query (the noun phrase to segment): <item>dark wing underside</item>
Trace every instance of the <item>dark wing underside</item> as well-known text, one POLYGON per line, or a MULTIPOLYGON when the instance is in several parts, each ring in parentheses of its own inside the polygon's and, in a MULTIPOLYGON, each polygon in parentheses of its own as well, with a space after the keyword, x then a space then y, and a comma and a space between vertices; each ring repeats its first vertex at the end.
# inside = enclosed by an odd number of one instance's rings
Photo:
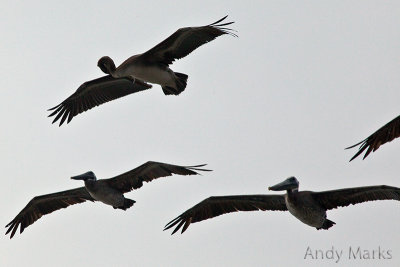
POLYGON ((319 192, 311 192, 314 199, 321 204, 321 206, 327 210, 365 202, 369 201, 382 200, 400 200, 400 188, 393 187, 384 185, 378 186, 372 186, 351 188, 335 190, 319 192))
POLYGON ((268 210, 275 211, 277 210, 282 211, 286 211, 287 209, 285 202, 284 195, 236 195, 232 196, 225 196, 209 197, 186 211, 176 218, 171 221, 165 226, 164 230, 166 230, 176 226, 172 233, 173 234, 179 230, 183 226, 181 233, 182 233, 188 228, 190 224, 215 217, 223 214, 240 211, 255 211, 260 210, 264 211, 268 210))
POLYGON ((55 116, 53 123, 60 119, 60 127, 66 119, 68 123, 77 115, 92 108, 112 100, 134 93, 151 88, 152 86, 137 79, 133 82, 132 80, 125 78, 114 79, 111 75, 107 75, 100 78, 83 83, 77 90, 76 92, 66 99, 60 104, 48 110, 53 111, 48 117, 55 116))
POLYGON ((150 62, 158 62, 167 65, 171 64, 176 59, 183 58, 202 45, 213 40, 219 36, 226 34, 238 36, 232 32, 233 30, 223 27, 234 23, 232 22, 218 24, 228 16, 225 17, 207 26, 181 28, 166 39, 151 49, 139 56, 144 60, 150 62))
POLYGON ((385 125, 368 137, 362 141, 352 146, 345 148, 349 149, 354 147, 360 145, 358 152, 349 160, 351 161, 357 157, 365 150, 367 150, 363 158, 364 159, 372 152, 376 151, 380 146, 388 142, 390 142, 396 138, 400 137, 400 115, 385 125))
POLYGON ((12 238, 17 230, 17 229, 20 224, 20 233, 22 233, 26 227, 32 224, 41 217, 52 212, 75 204, 84 202, 87 200, 91 201, 95 201, 90 195, 84 187, 80 187, 75 189, 34 197, 24 208, 11 222, 6 225, 6 229, 8 226, 7 235, 11 231, 10 239, 12 238))
POLYGON ((144 182, 149 182, 156 178, 171 176, 172 174, 185 175, 194 175, 199 174, 195 171, 210 171, 210 170, 200 168, 207 164, 192 166, 181 166, 163 163, 159 162, 155 162, 149 161, 136 168, 132 170, 112 178, 100 180, 98 182, 106 183, 110 186, 124 193, 131 191, 131 190, 141 188, 144 182))

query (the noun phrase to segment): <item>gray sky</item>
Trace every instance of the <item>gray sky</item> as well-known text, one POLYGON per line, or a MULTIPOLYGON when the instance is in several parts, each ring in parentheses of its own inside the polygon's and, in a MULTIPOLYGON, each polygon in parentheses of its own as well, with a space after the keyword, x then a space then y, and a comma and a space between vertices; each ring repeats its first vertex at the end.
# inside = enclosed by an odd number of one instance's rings
POLYGON ((341 265, 374 266, 394 266, 400 264, 399 202, 391 201, 366 203, 328 212, 328 218, 337 224, 328 231, 319 231, 302 223, 286 212, 253 212, 229 214, 191 225, 185 234, 171 236, 162 230, 166 223, 198 202, 211 195, 252 194, 270 193, 266 188, 294 174, 300 182, 300 189, 316 191, 350 187, 383 184, 399 186, 399 140, 385 145, 365 160, 348 161, 357 149, 345 152, 344 148, 363 139, 399 114, 400 78, 400 3, 396 1, 239 1, 160 2, 156 1, 86 1, 71 1, 67 4, 45 1, 28 4, 21 1, 1 1, 0 55, 1 65, 0 93, 2 185, 0 189, 1 224, 5 225, 35 196, 82 186, 82 182, 70 180, 70 176, 93 170, 99 178, 108 178, 132 169, 149 160, 185 165, 208 163, 213 172, 198 176, 177 176, 156 180, 125 196, 138 202, 126 212, 98 203, 86 203, 46 215, 10 241, 7 235, 0 239, 0 260, 7 266, 213 266, 263 266, 280 263, 289 266, 338 266, 331 260, 304 259, 307 248, 328 250, 333 247, 347 254, 349 247, 370 250, 391 250, 392 260, 340 260, 341 265), (96 65, 100 56, 109 55, 118 64, 133 54, 145 52, 181 27, 206 25, 228 14, 240 38, 222 36, 173 64, 172 69, 189 75, 188 86, 179 97, 165 96, 157 84, 150 90, 111 102, 79 115, 67 126, 51 125, 47 110, 71 95, 83 82, 102 76, 96 65))

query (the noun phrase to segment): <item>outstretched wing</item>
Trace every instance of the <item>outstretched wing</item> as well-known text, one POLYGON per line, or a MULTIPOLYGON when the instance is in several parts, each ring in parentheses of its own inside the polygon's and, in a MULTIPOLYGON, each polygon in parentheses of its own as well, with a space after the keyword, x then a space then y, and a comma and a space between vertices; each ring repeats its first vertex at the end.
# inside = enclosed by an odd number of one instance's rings
POLYGON ((152 86, 144 82, 137 79, 133 81, 127 78, 122 78, 114 79, 111 75, 107 75, 100 78, 83 83, 77 90, 77 91, 58 105, 48 110, 53 111, 48 117, 55 116, 53 123, 60 119, 60 127, 67 118, 67 124, 77 115, 92 108, 112 100, 134 93, 151 88, 152 86))
POLYGON ((90 195, 84 187, 74 189, 45 195, 43 195, 34 197, 22 210, 11 222, 6 225, 6 229, 8 227, 6 234, 11 232, 10 239, 12 238, 17 230, 17 229, 20 224, 20 233, 22 233, 26 227, 32 224, 44 215, 48 214, 54 211, 79 203, 85 202, 86 200, 95 201, 90 195))
POLYGON ((283 195, 235 195, 233 196, 225 196, 209 197, 186 211, 176 218, 171 221, 165 226, 164 231, 177 225, 171 234, 173 234, 179 230, 183 226, 181 233, 182 233, 188 228, 190 224, 215 217, 223 214, 240 211, 252 211, 261 210, 263 211, 268 210, 277 211, 275 210, 286 211, 287 209, 283 195))
POLYGON ((321 206, 327 210, 365 202, 369 201, 382 200, 400 200, 400 188, 393 187, 384 185, 378 186, 372 186, 351 188, 318 192, 312 192, 311 194, 315 201, 319 202, 321 206))
POLYGON ((159 62, 169 66, 175 59, 179 59, 184 57, 191 53, 194 50, 204 44, 213 40, 219 36, 226 34, 237 36, 232 29, 224 27, 235 22, 231 22, 218 24, 224 20, 227 16, 211 24, 205 26, 180 28, 174 33, 166 39, 151 49, 141 55, 140 58, 146 61, 153 62, 159 62))
POLYGON ((121 192, 125 193, 143 186, 143 182, 149 182, 156 178, 171 176, 172 174, 185 175, 195 175, 199 174, 195 171, 210 171, 210 170, 200 168, 207 164, 198 165, 194 166, 181 166, 158 162, 149 161, 136 168, 132 170, 112 178, 99 180, 98 182, 105 183, 121 192))
POLYGON ((371 135, 362 141, 352 146, 345 148, 349 149, 354 147, 360 145, 358 152, 349 160, 351 161, 360 155, 363 151, 367 149, 367 150, 363 158, 364 159, 369 155, 371 151, 373 152, 377 150, 380 146, 388 142, 390 142, 396 138, 400 137, 400 115, 379 129, 371 135))

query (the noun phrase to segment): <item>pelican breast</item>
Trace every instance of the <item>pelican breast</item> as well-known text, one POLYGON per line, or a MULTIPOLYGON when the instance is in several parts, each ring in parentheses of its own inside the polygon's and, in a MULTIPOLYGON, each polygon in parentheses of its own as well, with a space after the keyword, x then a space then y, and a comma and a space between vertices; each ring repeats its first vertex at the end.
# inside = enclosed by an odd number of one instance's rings
POLYGON ((154 63, 150 64, 142 59, 136 55, 129 58, 125 61, 119 66, 117 68, 113 74, 112 72, 113 77, 116 78, 130 77, 139 79, 148 82, 162 85, 168 85, 175 86, 175 82, 174 75, 173 71, 166 65, 154 63))
POLYGON ((301 192, 290 192, 285 195, 285 201, 289 212, 298 219, 304 223, 311 226, 319 228, 322 226, 326 218, 326 210, 318 203, 314 200, 310 191, 303 191, 301 192))
POLYGON ((115 207, 119 207, 123 206, 124 202, 124 195, 119 191, 111 187, 106 183, 105 183, 100 180, 101 181, 85 181, 85 186, 90 195, 96 200, 112 206, 115 207))

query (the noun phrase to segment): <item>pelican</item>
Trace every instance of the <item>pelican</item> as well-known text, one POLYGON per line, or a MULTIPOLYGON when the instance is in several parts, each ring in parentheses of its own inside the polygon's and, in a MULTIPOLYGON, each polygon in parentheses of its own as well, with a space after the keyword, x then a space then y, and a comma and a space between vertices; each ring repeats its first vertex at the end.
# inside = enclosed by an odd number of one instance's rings
POLYGON ((109 75, 85 83, 80 86, 77 91, 58 105, 48 110, 53 111, 48 117, 55 116, 53 123, 61 118, 59 126, 61 126, 67 118, 67 124, 71 121, 73 117, 96 106, 115 99, 134 93, 148 89, 152 87, 149 83, 160 84, 165 95, 178 95, 185 90, 187 83, 188 75, 172 71, 169 66, 174 60, 183 58, 202 45, 213 40, 219 36, 226 34, 237 37, 233 30, 225 27, 235 22, 220 23, 228 16, 226 16, 221 19, 209 25, 197 27, 189 27, 181 28, 159 44, 144 53, 132 56, 116 67, 113 60, 107 56, 100 58, 97 65, 102 71, 109 75))
POLYGON ((123 194, 143 186, 143 182, 148 182, 161 177, 171 176, 172 174, 187 175, 197 175, 197 171, 211 171, 202 168, 205 164, 193 166, 181 166, 149 161, 132 170, 112 178, 97 180, 95 174, 91 171, 75 176, 71 177, 71 179, 84 181, 85 186, 65 191, 44 195, 34 197, 11 222, 6 225, 7 230, 6 235, 11 232, 10 239, 14 236, 20 224, 20 234, 27 227, 32 224, 41 217, 52 212, 69 206, 87 201, 99 201, 111 206, 115 209, 120 209, 125 210, 134 205, 135 201, 124 197, 123 194))
POLYGON ((295 177, 290 177, 282 182, 270 187, 269 190, 276 191, 282 191, 286 189, 287 193, 282 195, 245 195, 217 196, 209 197, 186 211, 176 218, 171 221, 165 226, 164 231, 176 226, 172 233, 173 234, 183 227, 181 233, 185 232, 191 223, 194 223, 215 217, 224 214, 239 211, 271 210, 272 211, 288 211, 299 220, 308 225, 317 229, 328 229, 336 223, 327 219, 326 211, 332 209, 360 203, 368 201, 389 199, 400 200, 400 188, 383 185, 351 188, 319 192, 305 191, 298 192, 299 182, 295 177))
POLYGON ((400 116, 398 116, 365 139, 358 143, 345 149, 349 149, 360 145, 358 152, 349 160, 351 161, 360 155, 363 151, 367 149, 363 157, 364 160, 371 152, 375 152, 380 146, 388 142, 390 142, 396 138, 400 137, 400 116))

